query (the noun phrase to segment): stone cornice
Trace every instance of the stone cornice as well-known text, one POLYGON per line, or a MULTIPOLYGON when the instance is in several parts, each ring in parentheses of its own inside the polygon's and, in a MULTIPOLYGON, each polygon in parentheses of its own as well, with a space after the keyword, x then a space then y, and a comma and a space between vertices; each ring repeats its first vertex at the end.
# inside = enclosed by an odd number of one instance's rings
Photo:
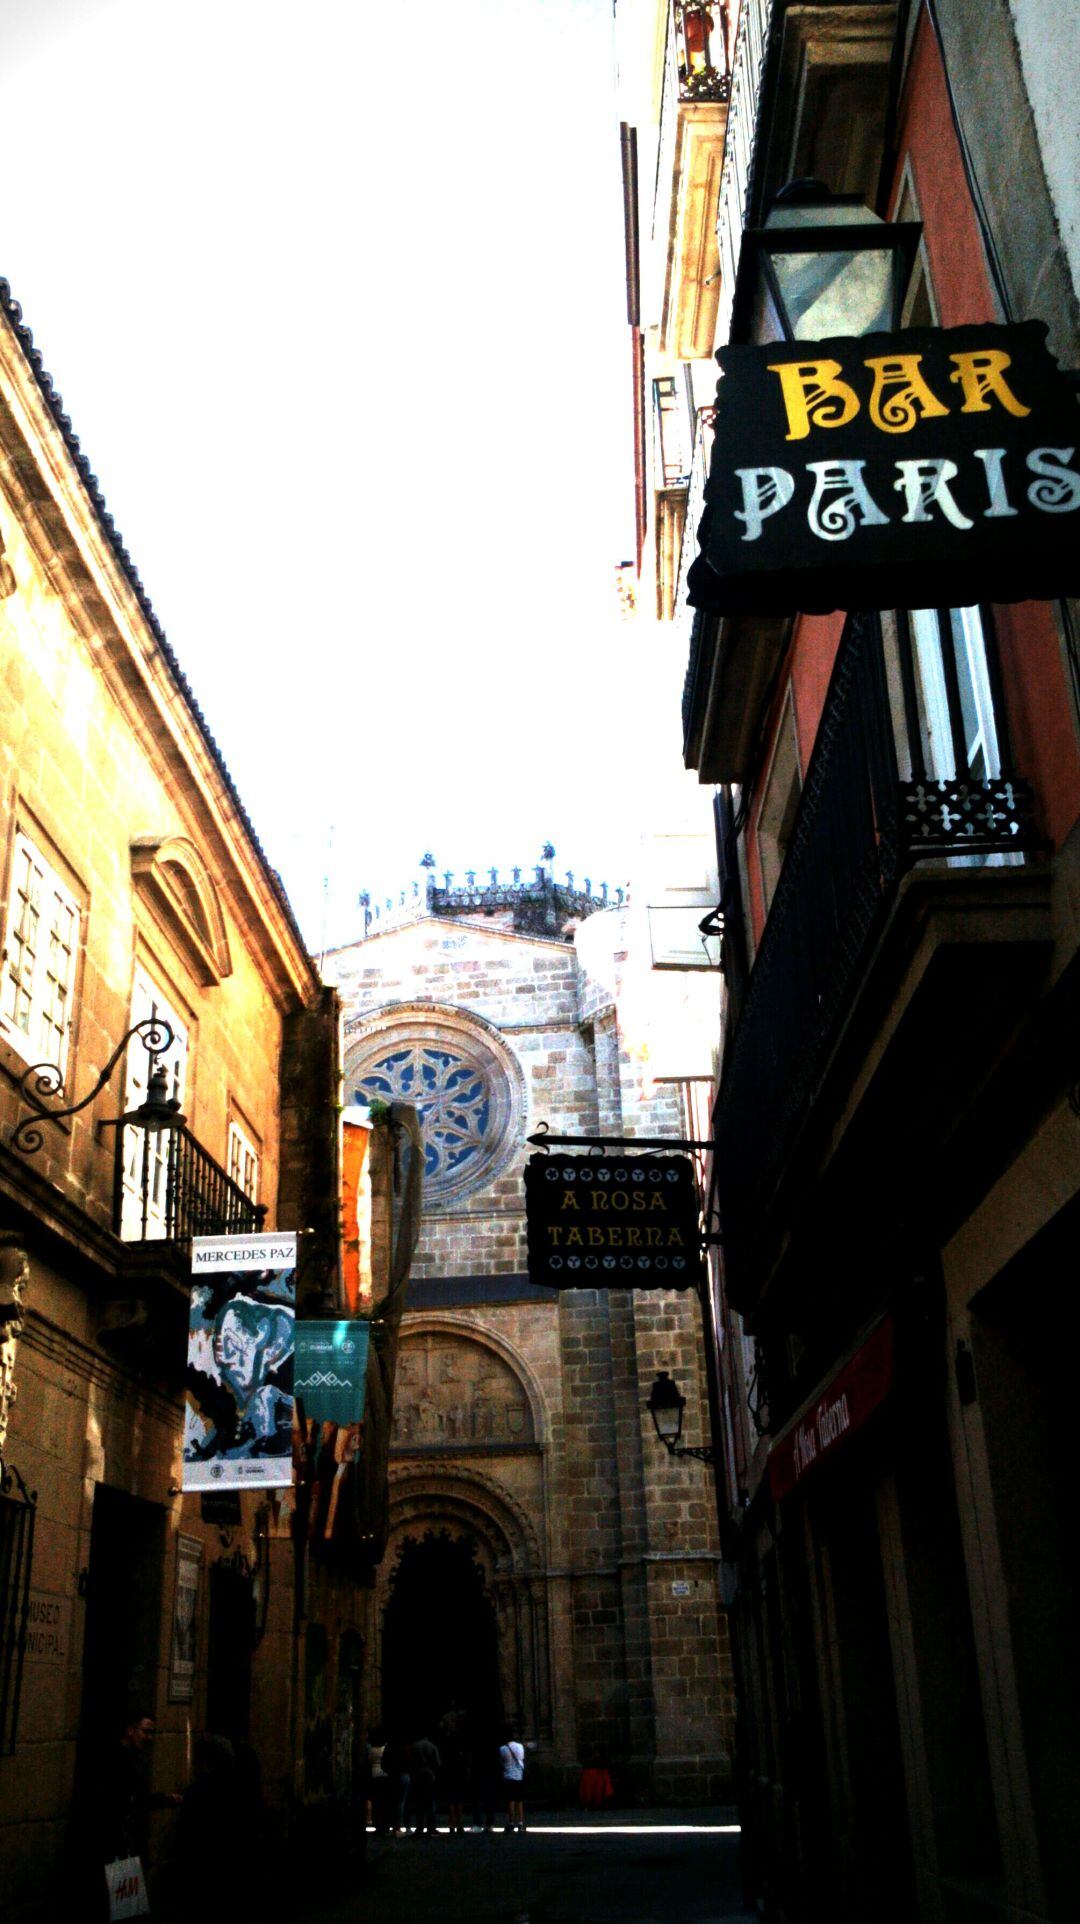
POLYGON ((210 844, 233 912, 281 1008, 311 1000, 319 981, 282 885, 264 853, 221 754, 102 498, 101 492, 6 282, 0 280, 0 478, 50 585, 60 595, 97 668, 149 755, 156 758, 194 837, 210 844))

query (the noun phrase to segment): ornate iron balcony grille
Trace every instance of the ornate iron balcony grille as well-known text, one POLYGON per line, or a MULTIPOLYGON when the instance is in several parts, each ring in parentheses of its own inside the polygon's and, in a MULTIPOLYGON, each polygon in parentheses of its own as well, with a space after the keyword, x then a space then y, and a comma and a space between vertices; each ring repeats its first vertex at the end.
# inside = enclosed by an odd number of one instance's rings
POLYGON ((186 1128, 175 1129, 158 1138, 130 1123, 117 1129, 114 1201, 114 1232, 128 1242, 163 1242, 187 1247, 194 1236, 251 1234, 260 1231, 266 1212, 265 1206, 252 1201, 186 1128), (125 1178, 127 1154, 135 1141, 134 1176, 125 1178))
MULTIPOLYGON (((901 875, 912 863, 927 856, 1013 854, 1033 844, 1030 788, 1007 773, 996 780, 933 781, 919 771, 910 782, 900 779, 879 616, 849 616, 794 824, 739 1018, 728 1046, 716 1116, 717 1163, 727 1255, 738 1267, 768 1202, 821 1072, 844 1009, 849 1006, 867 955, 888 914, 901 875)), ((906 653, 906 626, 901 622, 901 655, 906 653)))

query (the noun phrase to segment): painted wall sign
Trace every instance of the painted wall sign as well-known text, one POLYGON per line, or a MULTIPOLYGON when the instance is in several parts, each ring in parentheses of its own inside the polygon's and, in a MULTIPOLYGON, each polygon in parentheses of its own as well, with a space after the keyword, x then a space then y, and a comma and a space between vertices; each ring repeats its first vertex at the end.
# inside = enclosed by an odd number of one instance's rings
POLYGON ((891 1321, 885 1320, 821 1392, 805 1415, 774 1441, 769 1458, 770 1489, 774 1500, 779 1502, 837 1451, 883 1402, 892 1383, 893 1334, 891 1321))
POLYGON ((286 1487, 292 1484, 293 1363, 296 1235, 282 1232, 264 1236, 194 1238, 193 1243, 182 1477, 184 1490, 286 1487))
POLYGON ((699 1285, 701 1274, 700 1207, 693 1163, 685 1156, 614 1157, 538 1153, 526 1163, 525 1178, 529 1278, 532 1283, 557 1288, 683 1289, 699 1285))
POLYGON ((366 1371, 371 1329, 367 1319, 351 1319, 298 1322, 295 1329, 294 1394, 302 1401, 305 1419, 347 1427, 364 1420, 366 1371))
POLYGON ((1075 391, 1046 348, 1046 326, 1029 321, 1011 325, 980 325, 721 349, 714 450, 699 535, 701 552, 688 573, 690 604, 721 614, 777 614, 867 608, 956 606, 1080 594, 1080 408, 1075 391))
POLYGON ((35 1665, 63 1664, 67 1661, 70 1646, 71 1598, 35 1590, 29 1592, 24 1651, 26 1662, 35 1665))

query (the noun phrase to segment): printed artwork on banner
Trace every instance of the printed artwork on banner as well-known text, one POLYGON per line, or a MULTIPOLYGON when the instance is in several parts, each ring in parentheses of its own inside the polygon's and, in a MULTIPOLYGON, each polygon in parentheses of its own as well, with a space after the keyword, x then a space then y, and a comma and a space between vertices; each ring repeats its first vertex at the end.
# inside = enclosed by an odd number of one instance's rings
POLYGON ((260 1236, 196 1238, 193 1244, 182 1484, 185 1490, 287 1487, 292 1481, 293 1368, 295 1304, 296 1237, 292 1233, 260 1236))

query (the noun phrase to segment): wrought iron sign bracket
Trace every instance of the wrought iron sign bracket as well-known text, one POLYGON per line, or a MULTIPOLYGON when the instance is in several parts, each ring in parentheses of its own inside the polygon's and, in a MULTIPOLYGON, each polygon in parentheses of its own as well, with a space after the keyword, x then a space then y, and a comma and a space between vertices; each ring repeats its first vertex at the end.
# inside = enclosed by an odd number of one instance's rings
POLYGON ((689 1458, 710 1464, 714 1464, 720 1460, 717 1452, 713 1446, 685 1446, 671 1443, 663 1439, 670 1455, 674 1457, 689 1458))
MULTIPOLYGON (((39 1063, 28 1068, 19 1082, 19 1097, 31 1106, 35 1113, 22 1119, 12 1131, 11 1144, 27 1156, 37 1153, 44 1144, 43 1121, 58 1123, 85 1110, 104 1089, 132 1039, 138 1036, 153 1063, 173 1045, 173 1029, 162 1018, 148 1017, 137 1023, 123 1036, 86 1096, 74 1104, 62 1106, 65 1093, 63 1073, 57 1064, 39 1063)), ((128 1121, 147 1122, 152 1108, 157 1127, 184 1120, 179 1116, 179 1103, 167 1097, 164 1068, 151 1069, 146 1101, 139 1109, 117 1117, 102 1119, 98 1127, 116 1127, 128 1121), (155 1075, 160 1079, 159 1086, 154 1086, 155 1075)))
POLYGON ((714 1148, 714 1142, 669 1137, 659 1138, 633 1137, 603 1137, 549 1133, 546 1124, 540 1124, 537 1131, 526 1139, 529 1144, 542 1151, 552 1147, 586 1147, 609 1151, 615 1149, 684 1152, 707 1152, 714 1148))

